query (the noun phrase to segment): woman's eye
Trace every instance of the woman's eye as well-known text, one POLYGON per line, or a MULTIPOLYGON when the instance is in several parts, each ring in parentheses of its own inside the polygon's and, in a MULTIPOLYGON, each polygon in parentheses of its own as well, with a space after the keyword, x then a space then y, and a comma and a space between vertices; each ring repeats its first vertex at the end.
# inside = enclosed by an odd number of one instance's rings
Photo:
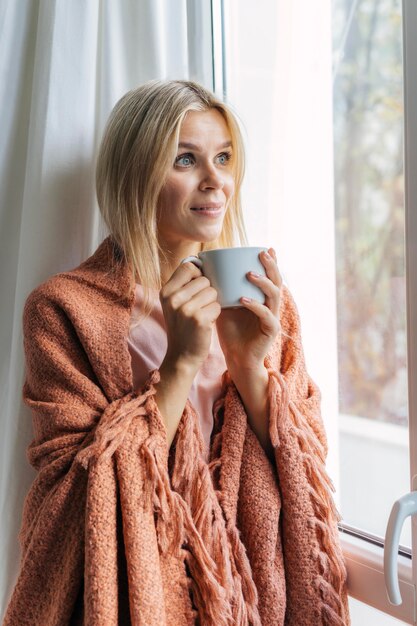
POLYGON ((231 157, 232 156, 230 152, 224 152, 218 156, 220 163, 224 165, 227 164, 231 157))
MULTIPOLYGON (((180 167, 187 168, 196 163, 195 158, 193 154, 187 153, 188 154, 179 155, 175 161, 175 165, 180 167)), ((220 165, 227 165, 233 155, 229 152, 225 152, 220 154, 216 157, 217 161, 220 165)))
POLYGON ((193 155, 189 154, 183 154, 185 155, 181 155, 176 158, 175 163, 176 165, 180 165, 182 167, 187 167, 191 165, 194 161, 193 155))

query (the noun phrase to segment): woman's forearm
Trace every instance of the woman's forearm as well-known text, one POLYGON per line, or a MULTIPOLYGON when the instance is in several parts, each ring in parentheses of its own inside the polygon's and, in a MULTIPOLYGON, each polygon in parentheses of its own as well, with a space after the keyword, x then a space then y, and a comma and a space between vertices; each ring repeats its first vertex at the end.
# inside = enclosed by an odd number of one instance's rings
MULTIPOLYGON (((183 363, 166 359, 159 368, 160 380, 155 386, 156 390, 155 399, 166 427, 168 447, 170 447, 175 436, 196 373, 194 369, 183 363)), ((228 367, 229 373, 238 391, 248 416, 248 420, 251 427, 268 457, 273 461, 274 455, 269 433, 269 424, 268 373, 264 366, 258 370, 247 371, 238 367, 234 368, 228 367)))
POLYGON ((167 433, 168 448, 170 447, 174 438, 191 389, 192 383, 196 373, 194 369, 183 363, 176 361, 165 359, 159 368, 160 380, 155 386, 156 390, 155 399, 159 410, 163 418, 167 433))
POLYGON ((269 434, 269 410, 268 387, 269 376, 265 367, 255 370, 247 371, 237 366, 234 368, 228 368, 230 376, 235 384, 245 408, 248 418, 249 423, 269 459, 273 462, 274 456, 273 448, 269 434))

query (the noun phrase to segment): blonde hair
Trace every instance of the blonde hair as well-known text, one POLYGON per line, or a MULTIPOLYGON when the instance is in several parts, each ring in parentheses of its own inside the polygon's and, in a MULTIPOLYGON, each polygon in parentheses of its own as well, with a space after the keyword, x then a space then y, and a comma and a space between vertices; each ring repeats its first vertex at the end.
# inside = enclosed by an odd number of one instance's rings
POLYGON ((164 81, 152 80, 125 94, 116 104, 109 117, 100 146, 96 167, 96 188, 99 207, 104 220, 114 240, 121 249, 132 271, 135 281, 141 284, 144 290, 144 305, 138 323, 150 314, 153 306, 150 297, 150 289, 160 290, 162 286, 160 257, 166 258, 166 252, 159 246, 157 226, 157 208, 159 195, 175 160, 181 125, 188 111, 218 110, 225 119, 232 138, 233 154, 232 162, 235 190, 226 211, 221 234, 217 240, 202 244, 202 250, 248 245, 243 219, 240 194, 245 165, 243 141, 236 115, 231 108, 202 86, 193 81, 177 80, 164 81))

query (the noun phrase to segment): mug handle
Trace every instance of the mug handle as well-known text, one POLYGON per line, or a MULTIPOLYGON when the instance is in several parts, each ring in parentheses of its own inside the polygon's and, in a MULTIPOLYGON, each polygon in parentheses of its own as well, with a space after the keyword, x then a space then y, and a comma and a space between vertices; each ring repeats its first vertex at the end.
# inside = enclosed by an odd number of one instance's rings
POLYGON ((200 258, 196 256, 189 256, 183 259, 182 259, 180 264, 186 263, 187 262, 191 262, 195 265, 201 270, 203 264, 200 258))

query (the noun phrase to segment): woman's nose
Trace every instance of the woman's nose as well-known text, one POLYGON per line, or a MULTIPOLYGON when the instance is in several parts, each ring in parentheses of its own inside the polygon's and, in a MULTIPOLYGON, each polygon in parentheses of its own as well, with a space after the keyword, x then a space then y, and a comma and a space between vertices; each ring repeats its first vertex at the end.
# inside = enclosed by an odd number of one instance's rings
POLYGON ((220 172, 214 167, 208 167, 205 172, 201 180, 200 185, 200 189, 207 189, 209 188, 222 189, 224 185, 224 180, 221 172, 220 172))

